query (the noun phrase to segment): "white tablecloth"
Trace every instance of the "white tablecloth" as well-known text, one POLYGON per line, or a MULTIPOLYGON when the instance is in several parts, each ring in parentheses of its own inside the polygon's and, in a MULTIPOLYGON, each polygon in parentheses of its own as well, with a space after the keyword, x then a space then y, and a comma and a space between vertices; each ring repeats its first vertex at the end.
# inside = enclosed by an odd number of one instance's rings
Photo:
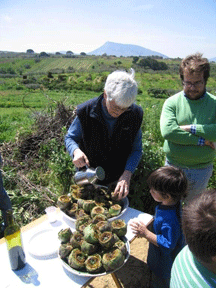
MULTIPOLYGON (((53 233, 57 235, 60 230, 69 226, 74 230, 73 225, 64 217, 59 213, 57 221, 51 224, 47 220, 36 226, 22 233, 23 244, 26 256, 27 263, 24 268, 18 271, 12 271, 10 267, 7 248, 6 247, 6 243, 0 244, 0 287, 3 288, 38 287, 42 288, 59 287, 67 287, 80 288, 92 277, 84 277, 73 274, 69 272, 62 266, 61 262, 58 258, 56 253, 47 257, 43 257, 33 256, 30 252, 29 254, 30 248, 29 241, 35 233, 45 230, 52 229, 53 233)), ((121 218, 127 222, 133 218, 138 219, 142 216, 142 221, 146 224, 152 220, 152 216, 134 209, 128 208, 121 218)), ((126 237, 131 241, 134 237, 129 225, 126 237)))

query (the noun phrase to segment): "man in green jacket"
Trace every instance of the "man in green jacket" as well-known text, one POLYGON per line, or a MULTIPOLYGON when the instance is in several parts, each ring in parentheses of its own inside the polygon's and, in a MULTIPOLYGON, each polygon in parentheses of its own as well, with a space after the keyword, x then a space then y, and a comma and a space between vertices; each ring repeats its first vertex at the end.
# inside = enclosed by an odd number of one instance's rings
POLYGON ((207 58, 203 58, 200 53, 188 56, 182 60, 180 67, 180 76, 184 90, 167 99, 163 105, 160 122, 161 132, 165 140, 163 148, 166 155, 166 161, 165 165, 172 165, 181 168, 185 173, 187 177, 189 186, 188 193, 187 202, 206 188, 213 171, 213 163, 216 153, 214 143, 216 140, 216 97, 206 91, 206 86, 210 73, 210 66, 207 58))

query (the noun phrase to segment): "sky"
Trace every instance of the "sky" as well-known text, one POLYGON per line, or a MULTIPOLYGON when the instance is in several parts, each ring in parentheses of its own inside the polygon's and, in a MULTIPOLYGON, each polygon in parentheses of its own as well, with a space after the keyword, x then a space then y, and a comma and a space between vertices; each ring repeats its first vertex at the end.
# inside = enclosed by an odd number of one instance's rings
POLYGON ((46 52, 72 51, 75 54, 83 52, 88 53, 100 47, 108 41, 117 43, 138 45, 151 50, 156 51, 172 58, 178 57, 183 58, 190 54, 198 52, 202 53, 204 57, 211 59, 216 57, 216 0, 190 0, 188 1, 176 0, 77 0, 0 0, 0 51, 26 52, 27 49, 33 49, 35 53, 46 52))

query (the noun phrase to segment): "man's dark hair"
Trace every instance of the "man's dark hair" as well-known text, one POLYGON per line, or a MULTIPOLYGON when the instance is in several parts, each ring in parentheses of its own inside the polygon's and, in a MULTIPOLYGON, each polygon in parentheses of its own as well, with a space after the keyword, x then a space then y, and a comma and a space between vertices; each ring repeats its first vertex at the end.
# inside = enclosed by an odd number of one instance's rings
POLYGON ((210 75, 210 65, 208 59, 201 56, 203 55, 199 53, 195 53, 197 54, 190 55, 183 59, 180 66, 179 71, 181 80, 184 81, 184 73, 186 69, 191 74, 199 72, 203 72, 205 83, 207 83, 207 81, 210 75))
POLYGON ((183 171, 179 168, 172 166, 163 166, 156 170, 151 173, 147 180, 147 183, 150 189, 152 188, 163 196, 167 197, 165 196, 168 194, 175 200, 179 200, 186 197, 187 195, 187 190, 188 186, 187 179, 183 171))
POLYGON ((215 188, 210 190, 207 190, 197 196, 185 206, 183 210, 182 221, 182 227, 186 242, 188 244, 189 248, 196 258, 202 262, 207 263, 212 263, 212 257, 216 256, 216 192, 215 188))

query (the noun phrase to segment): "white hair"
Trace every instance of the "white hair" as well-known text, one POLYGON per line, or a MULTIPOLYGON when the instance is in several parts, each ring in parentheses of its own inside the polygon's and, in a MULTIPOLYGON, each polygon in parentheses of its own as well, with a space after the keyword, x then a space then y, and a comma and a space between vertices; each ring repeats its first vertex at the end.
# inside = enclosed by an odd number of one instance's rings
POLYGON ((134 69, 130 68, 130 73, 128 73, 124 71, 116 71, 108 75, 105 85, 104 89, 107 96, 108 101, 114 100, 117 106, 121 108, 126 108, 132 105, 135 100, 137 93, 137 83, 134 79, 135 73, 134 69))

